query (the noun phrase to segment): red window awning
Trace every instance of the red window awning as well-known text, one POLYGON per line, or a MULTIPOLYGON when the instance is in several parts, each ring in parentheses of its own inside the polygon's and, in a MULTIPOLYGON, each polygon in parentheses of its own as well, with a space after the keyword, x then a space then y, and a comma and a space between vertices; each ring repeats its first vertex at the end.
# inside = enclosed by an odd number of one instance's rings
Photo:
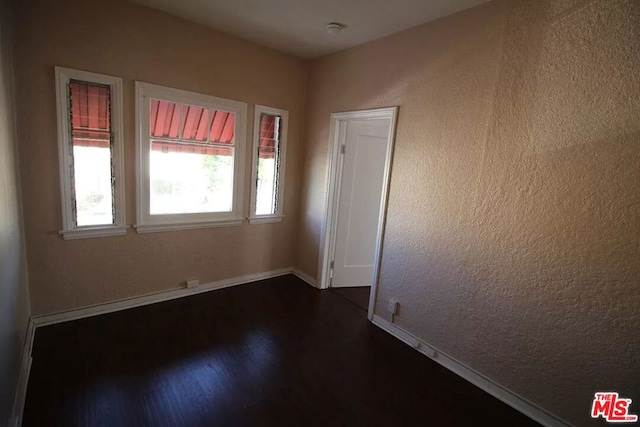
POLYGON ((151 103, 150 120, 150 132, 152 139, 152 151, 223 155, 227 156, 233 154, 233 149, 220 147, 218 145, 227 145, 232 146, 234 143, 235 117, 234 113, 154 99, 151 103))
MULTIPOLYGON (((229 156, 233 154, 233 149, 218 146, 222 144, 233 146, 234 142, 235 117, 234 113, 153 99, 151 103, 150 120, 150 132, 152 138, 152 151, 192 153, 229 156)), ((109 87, 72 81, 70 85, 72 114, 71 118, 73 142, 74 146, 109 148, 111 135, 109 87)), ((279 116, 264 114, 260 117, 259 158, 275 158, 278 140, 277 130, 279 116)))
POLYGON ((262 114, 260 118, 260 123, 259 130, 260 134, 259 141, 259 158, 275 158, 277 142, 276 128, 278 118, 280 117, 266 114, 262 114))
POLYGON ((73 145, 75 146, 109 148, 111 140, 110 99, 110 88, 106 86, 85 83, 71 80, 69 87, 70 94, 71 126, 71 130, 73 145))

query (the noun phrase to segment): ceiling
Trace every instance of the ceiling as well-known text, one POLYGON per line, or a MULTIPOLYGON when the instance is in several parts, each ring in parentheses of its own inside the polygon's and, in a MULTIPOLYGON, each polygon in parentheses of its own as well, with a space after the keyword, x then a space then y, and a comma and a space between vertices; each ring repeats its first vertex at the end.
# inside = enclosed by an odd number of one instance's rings
POLYGON ((383 37, 489 1, 485 0, 258 0, 131 0, 137 3, 176 15, 191 21, 205 25, 235 36, 303 58, 314 58, 383 37), (341 34, 331 35, 327 33, 326 24, 336 22, 346 25, 341 34))

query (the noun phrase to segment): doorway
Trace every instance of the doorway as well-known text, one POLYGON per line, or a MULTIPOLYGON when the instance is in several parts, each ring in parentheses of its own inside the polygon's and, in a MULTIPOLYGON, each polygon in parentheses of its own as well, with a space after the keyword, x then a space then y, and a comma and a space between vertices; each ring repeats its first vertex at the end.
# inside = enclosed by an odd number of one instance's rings
POLYGON ((357 295, 368 294, 367 307, 370 319, 373 314, 383 234, 397 111, 396 107, 331 114, 330 150, 329 157, 327 207, 319 267, 320 288, 335 288, 345 294, 357 295))

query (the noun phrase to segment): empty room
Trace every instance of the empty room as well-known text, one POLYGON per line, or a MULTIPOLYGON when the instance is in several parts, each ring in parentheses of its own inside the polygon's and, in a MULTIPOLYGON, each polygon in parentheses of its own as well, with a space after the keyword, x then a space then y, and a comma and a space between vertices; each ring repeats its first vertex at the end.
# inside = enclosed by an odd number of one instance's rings
POLYGON ((571 426, 638 425, 640 401, 640 3, 636 0, 368 0, 178 0, 0 0, 0 427, 23 426, 571 426))

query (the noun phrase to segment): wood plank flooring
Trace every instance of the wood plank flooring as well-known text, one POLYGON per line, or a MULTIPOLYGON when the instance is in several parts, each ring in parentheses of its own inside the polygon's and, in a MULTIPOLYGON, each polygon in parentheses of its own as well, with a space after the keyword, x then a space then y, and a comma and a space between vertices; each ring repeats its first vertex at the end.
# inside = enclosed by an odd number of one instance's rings
POLYGON ((370 285, 363 287, 346 287, 342 288, 338 287, 334 288, 330 288, 332 292, 348 300, 363 310, 368 311, 369 300, 371 289, 370 285))
POLYGON ((394 338, 367 321, 365 312, 333 292, 316 290, 290 275, 190 297, 71 322, 39 328, 36 335, 23 426, 317 426, 533 426, 537 424, 394 338))

